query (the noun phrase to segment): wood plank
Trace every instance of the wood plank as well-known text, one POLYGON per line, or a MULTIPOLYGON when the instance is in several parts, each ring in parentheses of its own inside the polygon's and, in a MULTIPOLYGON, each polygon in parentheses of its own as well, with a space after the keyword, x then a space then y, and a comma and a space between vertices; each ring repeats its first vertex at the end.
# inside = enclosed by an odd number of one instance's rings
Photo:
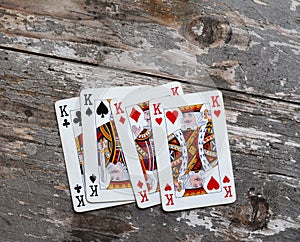
POLYGON ((146 1, 106 1, 102 0, 94 1, 45 1, 41 4, 36 0, 25 1, 5 0, 0 4, 0 48, 11 48, 43 55, 74 60, 97 65, 112 67, 173 78, 198 83, 204 79, 208 85, 249 94, 253 94, 299 103, 299 88, 295 88, 299 83, 298 67, 299 63, 299 31, 297 12, 291 6, 278 3, 265 5, 249 1, 233 1, 229 3, 220 0, 216 2, 204 1, 161 1, 154 0, 146 1), (276 16, 275 12, 279 9, 285 18, 280 20, 276 16))
MULTIPOLYGON (((50 240, 65 241, 73 240, 77 241, 94 240, 108 241, 115 240, 141 241, 180 240, 186 241, 197 240, 211 241, 220 240, 260 240, 281 241, 286 239, 293 241, 299 238, 299 162, 299 113, 300 106, 289 102, 263 98, 233 91, 224 91, 224 97, 238 198, 234 204, 227 206, 220 206, 173 213, 164 213, 159 206, 143 210, 138 209, 134 204, 90 212, 83 214, 77 214, 72 211, 71 203, 60 140, 53 105, 56 100, 78 95, 80 90, 85 87, 111 85, 161 84, 170 80, 112 69, 61 60, 12 51, 0 50, 0 98, 1 108, 0 150, 1 182, 0 192, 3 198, 0 202, 0 225, 1 241, 46 241, 50 240)), ((183 82, 185 92, 198 91, 203 89, 200 84, 183 82)))

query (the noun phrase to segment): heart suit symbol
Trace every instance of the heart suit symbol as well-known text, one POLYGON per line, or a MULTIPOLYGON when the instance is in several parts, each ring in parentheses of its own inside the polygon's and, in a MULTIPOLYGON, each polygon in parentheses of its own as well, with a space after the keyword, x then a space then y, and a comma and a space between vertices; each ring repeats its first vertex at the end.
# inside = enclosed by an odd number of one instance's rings
POLYGON ((225 174, 225 177, 223 179, 223 183, 229 183, 230 181, 230 180, 225 174))
POLYGON ((216 181, 214 177, 211 177, 210 181, 208 182, 207 189, 210 190, 214 190, 212 189, 218 190, 220 187, 219 183, 216 181))
POLYGON ((170 121, 173 125, 174 124, 178 116, 178 111, 174 110, 175 111, 168 111, 166 112, 166 116, 170 121))
POLYGON ((220 110, 215 110, 214 113, 218 118, 221 112, 220 110))
POLYGON ((155 121, 156 121, 158 125, 160 125, 162 121, 162 118, 156 118, 155 121))
POLYGON ((166 190, 164 191, 171 191, 172 190, 171 186, 167 183, 164 189, 166 190))

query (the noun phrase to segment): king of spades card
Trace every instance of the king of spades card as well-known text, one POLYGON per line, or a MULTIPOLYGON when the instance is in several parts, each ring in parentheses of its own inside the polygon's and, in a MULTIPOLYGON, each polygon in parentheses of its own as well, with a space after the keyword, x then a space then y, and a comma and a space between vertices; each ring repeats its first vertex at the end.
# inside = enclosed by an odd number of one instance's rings
POLYGON ((104 189, 116 189, 131 188, 131 185, 128 172, 126 165, 124 156, 116 129, 115 124, 111 116, 110 121, 98 127, 96 131, 97 138, 98 158, 98 163, 100 172, 101 188, 104 189))

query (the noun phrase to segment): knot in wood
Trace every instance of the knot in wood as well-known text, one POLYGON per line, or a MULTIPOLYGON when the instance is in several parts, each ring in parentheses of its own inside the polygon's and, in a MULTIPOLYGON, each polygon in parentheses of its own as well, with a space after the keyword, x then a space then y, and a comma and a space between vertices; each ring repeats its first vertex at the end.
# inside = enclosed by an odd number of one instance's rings
POLYGON ((232 224, 235 225, 242 225, 248 228, 253 231, 261 229, 266 228, 269 221, 270 214, 269 209, 269 205, 266 199, 260 194, 255 192, 255 188, 250 188, 248 192, 248 204, 246 205, 237 207, 235 212, 233 213, 232 224))
POLYGON ((33 116, 33 114, 31 110, 27 109, 24 111, 24 112, 27 117, 29 117, 33 116))
POLYGON ((228 21, 224 18, 219 16, 213 16, 210 15, 206 16, 199 16, 195 17, 192 21, 187 27, 187 31, 190 36, 192 40, 196 41, 196 43, 202 47, 208 47, 213 44, 216 43, 216 44, 220 42, 227 43, 231 40, 232 30, 230 26, 228 21))

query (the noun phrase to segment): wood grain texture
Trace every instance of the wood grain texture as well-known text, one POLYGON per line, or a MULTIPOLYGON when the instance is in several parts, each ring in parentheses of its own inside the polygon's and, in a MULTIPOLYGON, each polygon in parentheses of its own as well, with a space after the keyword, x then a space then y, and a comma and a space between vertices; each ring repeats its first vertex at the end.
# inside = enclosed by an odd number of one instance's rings
POLYGON ((1 113, 0 145, 0 191, 2 195, 0 202, 0 241, 217 241, 295 241, 300 238, 299 203, 300 114, 299 93, 299 1, 225 1, 162 1, 158 0, 140 1, 111 1, 91 0, 41 1, 33 0, 25 1, 3 0, 0 4, 0 106, 1 113), (207 87, 216 87, 223 91, 238 200, 233 204, 171 213, 164 213, 159 206, 143 210, 138 209, 134 204, 79 214, 73 212, 54 109, 54 102, 61 99, 77 96, 82 88, 101 86, 111 86, 148 84, 159 85, 174 80, 180 80, 186 93, 203 90, 207 87))
POLYGON ((114 67, 130 70, 153 73, 174 78, 195 80, 199 82, 203 76, 210 76, 213 80, 210 84, 251 94, 253 93, 274 98, 299 102, 299 89, 295 87, 300 80, 297 71, 299 63, 299 30, 297 10, 292 12, 288 4, 282 5, 279 1, 266 7, 249 1, 245 4, 235 0, 229 5, 221 1, 213 3, 206 1, 140 1, 70 1, 53 1, 42 4, 38 1, 26 1, 22 3, 11 1, 4 1, 0 6, 1 31, 0 42, 2 47, 9 47, 41 54, 66 58, 104 66, 114 67), (283 20, 276 18, 276 14, 279 9, 287 15, 283 20), (264 17, 260 12, 264 11, 264 17))

